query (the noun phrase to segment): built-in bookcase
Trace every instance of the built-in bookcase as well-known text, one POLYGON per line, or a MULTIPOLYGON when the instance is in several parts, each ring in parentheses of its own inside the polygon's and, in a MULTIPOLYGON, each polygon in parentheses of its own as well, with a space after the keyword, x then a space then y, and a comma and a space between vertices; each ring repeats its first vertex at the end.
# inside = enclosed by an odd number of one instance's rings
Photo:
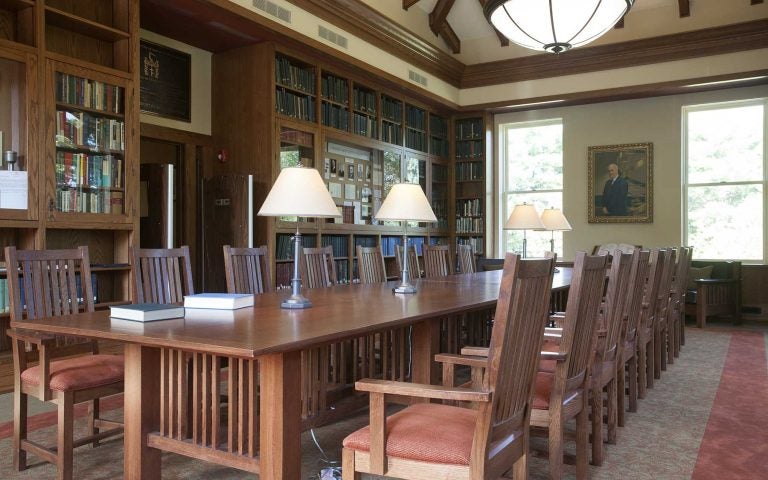
POLYGON ((374 139, 378 139, 378 133, 377 124, 378 126, 377 113, 379 110, 377 107, 377 97, 375 91, 359 84, 355 83, 353 89, 353 95, 352 132, 355 134, 374 139))
POLYGON ((347 132, 350 128, 349 91, 349 81, 345 78, 341 78, 332 74, 324 72, 321 77, 321 121, 323 125, 347 132))
POLYGON ((381 140, 392 144, 401 145, 403 134, 403 101, 381 94, 381 140))
POLYGON ((423 152, 427 152, 427 114, 425 110, 412 105, 406 105, 405 110, 405 147, 423 152))
POLYGON ((484 116, 473 117, 456 119, 454 123, 455 159, 455 223, 454 228, 457 244, 466 245, 472 245, 476 254, 481 255, 485 254, 487 210, 486 205, 487 188, 486 179, 486 150, 490 147, 486 143, 486 135, 487 123, 484 116))
POLYGON ((316 115, 316 69, 312 66, 282 55, 278 55, 275 60, 275 111, 280 114, 292 118, 315 123, 316 115))

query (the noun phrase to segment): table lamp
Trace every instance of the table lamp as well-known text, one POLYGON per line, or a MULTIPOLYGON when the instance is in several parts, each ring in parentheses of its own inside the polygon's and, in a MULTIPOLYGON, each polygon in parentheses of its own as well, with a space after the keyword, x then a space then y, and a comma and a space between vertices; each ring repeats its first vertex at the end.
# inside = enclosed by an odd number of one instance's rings
POLYGON ((561 210, 553 207, 544 210, 541 215, 541 220, 544 225, 544 229, 551 232, 550 251, 554 252, 554 231, 569 231, 573 229, 561 210))
MULTIPOLYGON (((299 166, 282 169, 258 213, 259 216, 335 217, 341 216, 317 169, 299 166)), ((281 308, 298 309, 308 308, 312 306, 311 301, 301 294, 301 285, 299 264, 302 247, 302 238, 297 221, 296 234, 292 239, 294 243, 294 255, 293 276, 291 280, 291 295, 281 303, 281 308)))
POLYGON ((525 203, 516 205, 506 222, 503 228, 507 230, 523 230, 524 237, 523 242, 522 257, 527 258, 527 238, 526 233, 527 229, 538 229, 540 230, 545 228, 535 207, 524 202, 525 203))
POLYGON ((401 221, 404 230, 403 238, 401 284, 392 290, 396 293, 416 293, 416 288, 410 283, 408 267, 407 221, 430 222, 436 222, 437 219, 421 187, 417 184, 400 183, 393 186, 375 216, 377 220, 401 221))

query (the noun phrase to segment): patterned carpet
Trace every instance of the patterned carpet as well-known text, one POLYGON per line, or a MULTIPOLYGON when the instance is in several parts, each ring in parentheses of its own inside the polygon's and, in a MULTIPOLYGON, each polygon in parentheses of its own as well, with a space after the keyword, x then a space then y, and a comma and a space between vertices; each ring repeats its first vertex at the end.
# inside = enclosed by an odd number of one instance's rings
MULTIPOLYGON (((749 457, 751 470, 732 476, 699 475, 702 465, 694 476, 701 445, 708 446, 710 431, 708 424, 711 412, 720 414, 720 419, 715 426, 721 431, 729 425, 728 414, 712 409, 717 396, 719 402, 728 402, 734 388, 742 388, 740 383, 727 385, 732 381, 738 381, 738 377, 723 375, 727 358, 749 347, 753 361, 742 361, 734 368, 751 379, 749 369, 755 369, 765 376, 766 367, 764 326, 759 331, 743 335, 729 329, 711 328, 703 331, 693 328, 687 329, 687 343, 680 358, 664 372, 662 378, 640 403, 638 413, 627 415, 627 425, 619 430, 618 444, 606 447, 606 458, 603 467, 590 467, 591 479, 649 479, 761 478, 768 469, 768 455, 749 457), (763 358, 755 358, 758 349, 763 358), (708 436, 703 444, 706 430, 708 436)), ((86 480, 122 478, 122 451, 121 438, 106 443, 97 449, 83 447, 75 452, 75 479, 86 480)), ((226 479, 255 478, 245 473, 166 453, 163 457, 163 479, 226 479)), ((341 441, 348 433, 368 423, 367 415, 363 414, 343 422, 315 430, 317 440, 330 458, 339 460, 341 441)), ((0 438, 0 479, 42 479, 55 478, 55 470, 49 464, 38 464, 24 472, 16 472, 12 466, 12 439, 0 438)), ((317 478, 317 473, 323 465, 322 457, 308 432, 302 436, 302 479, 317 478)), ((531 479, 548 479, 546 458, 533 458, 531 468, 531 479)), ((742 402, 736 407, 755 410, 751 413, 742 411, 741 419, 765 415, 759 402, 742 402)), ((717 464, 721 454, 718 445, 702 448, 702 455, 708 451, 705 462, 717 464)), ((46 427, 32 433, 38 439, 52 438, 54 428, 46 427)), ((764 401, 766 394, 755 391, 748 394, 764 401)), ((757 451, 765 453, 764 440, 757 451)), ((574 470, 567 470, 568 477, 574 477, 574 470)), ((730 433, 741 426, 735 423, 730 433)), ((119 417, 120 409, 112 413, 119 417)))

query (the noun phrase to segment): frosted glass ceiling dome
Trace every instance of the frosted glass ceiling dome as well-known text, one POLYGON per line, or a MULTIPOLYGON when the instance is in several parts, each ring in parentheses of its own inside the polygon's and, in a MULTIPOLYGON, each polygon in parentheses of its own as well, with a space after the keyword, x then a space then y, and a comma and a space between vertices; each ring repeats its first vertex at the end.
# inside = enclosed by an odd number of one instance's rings
POLYGON ((484 12, 491 24, 511 41, 527 48, 554 53, 560 53, 574 47, 582 46, 596 39, 608 31, 629 11, 635 0, 490 0, 485 5, 484 12))

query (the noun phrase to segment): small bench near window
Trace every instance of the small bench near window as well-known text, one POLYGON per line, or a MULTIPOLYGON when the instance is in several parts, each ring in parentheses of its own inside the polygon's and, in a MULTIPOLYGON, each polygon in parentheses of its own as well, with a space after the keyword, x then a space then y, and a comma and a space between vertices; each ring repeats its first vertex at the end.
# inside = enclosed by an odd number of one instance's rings
POLYGON ((732 317, 734 324, 739 324, 741 320, 741 261, 693 261, 689 273, 689 279, 686 297, 685 315, 695 316, 699 328, 705 328, 707 316, 727 315, 732 317))

